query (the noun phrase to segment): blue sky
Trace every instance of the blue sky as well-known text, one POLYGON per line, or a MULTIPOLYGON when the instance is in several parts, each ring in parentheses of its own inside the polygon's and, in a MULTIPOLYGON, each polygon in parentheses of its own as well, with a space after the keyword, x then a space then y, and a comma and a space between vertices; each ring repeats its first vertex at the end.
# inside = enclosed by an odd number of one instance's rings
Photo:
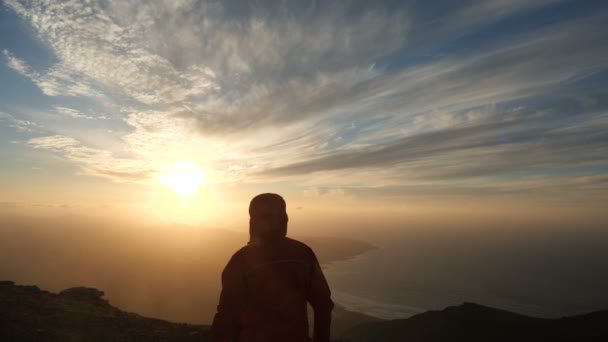
POLYGON ((361 199, 465 196, 481 199, 506 196, 581 199, 605 204, 608 192, 608 29, 608 8, 603 1, 359 1, 340 2, 288 1, 276 6, 275 2, 135 1, 3 1, 0 11, 0 157, 4 160, 0 182, 19 191, 17 185, 58 180, 64 185, 87 183, 102 187, 152 186, 176 163, 190 161, 220 187, 268 187, 306 196, 344 196, 361 199))

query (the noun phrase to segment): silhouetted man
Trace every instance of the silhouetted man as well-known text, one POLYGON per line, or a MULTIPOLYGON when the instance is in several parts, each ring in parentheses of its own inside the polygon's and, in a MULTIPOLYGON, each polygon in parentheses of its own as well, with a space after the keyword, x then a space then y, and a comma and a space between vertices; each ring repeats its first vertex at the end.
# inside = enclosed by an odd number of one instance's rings
POLYGON ((249 206, 250 224, 250 242, 234 254, 222 273, 222 289, 217 313, 214 319, 212 329, 213 341, 266 342, 309 342, 308 334, 307 301, 314 309, 314 342, 325 342, 329 340, 332 305, 330 290, 314 253, 307 245, 286 237, 288 219, 285 201, 278 194, 264 193, 253 198, 249 206))

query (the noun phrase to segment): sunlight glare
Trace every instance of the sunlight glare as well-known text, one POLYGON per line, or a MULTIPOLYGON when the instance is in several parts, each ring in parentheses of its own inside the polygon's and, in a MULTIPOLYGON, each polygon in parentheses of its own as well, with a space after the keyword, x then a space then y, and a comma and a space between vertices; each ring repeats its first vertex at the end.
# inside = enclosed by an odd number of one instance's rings
POLYGON ((174 190, 178 195, 187 196, 192 194, 203 184, 204 184, 207 177, 206 173, 200 169, 193 163, 189 161, 181 161, 167 166, 167 170, 159 176, 161 183, 174 190))

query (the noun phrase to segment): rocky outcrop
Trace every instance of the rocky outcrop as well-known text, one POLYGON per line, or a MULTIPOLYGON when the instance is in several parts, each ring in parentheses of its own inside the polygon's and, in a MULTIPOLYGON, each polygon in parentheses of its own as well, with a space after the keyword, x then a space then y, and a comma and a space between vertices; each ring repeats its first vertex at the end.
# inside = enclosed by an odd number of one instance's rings
POLYGON ((84 300, 102 300, 104 292, 99 290, 95 288, 83 287, 73 287, 64 290, 59 293, 59 296, 64 296, 62 297, 84 300))
POLYGON ((209 327, 205 326, 175 323, 143 317, 137 314, 125 312, 109 304, 103 297, 103 292, 94 288, 78 287, 67 289, 56 294, 41 290, 35 286, 19 286, 10 281, 0 281, 0 341, 193 341, 209 341, 209 327))

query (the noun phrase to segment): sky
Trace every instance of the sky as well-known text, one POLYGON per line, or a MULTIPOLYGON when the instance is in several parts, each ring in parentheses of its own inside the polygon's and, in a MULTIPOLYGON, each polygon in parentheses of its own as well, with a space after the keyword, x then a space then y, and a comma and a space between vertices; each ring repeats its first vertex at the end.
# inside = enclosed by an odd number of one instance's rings
POLYGON ((514 0, 458 1, 247 1, 1 1, 0 14, 0 211, 53 213, 129 211, 176 221, 228 219, 258 192, 283 193, 291 209, 302 211, 317 206, 343 212, 358 210, 399 210, 429 208, 496 213, 517 210, 600 215, 608 200, 608 8, 604 1, 514 0))

